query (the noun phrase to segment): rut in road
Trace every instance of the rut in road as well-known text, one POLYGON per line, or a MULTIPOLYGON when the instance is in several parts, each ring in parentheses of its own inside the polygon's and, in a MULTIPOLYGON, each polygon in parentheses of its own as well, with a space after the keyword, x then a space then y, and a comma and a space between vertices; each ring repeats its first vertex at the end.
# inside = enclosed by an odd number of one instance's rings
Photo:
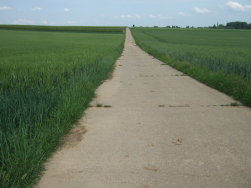
POLYGON ((59 149, 51 160, 46 166, 47 170, 36 187, 45 188, 134 188, 155 187, 159 188, 176 187, 251 187, 251 110, 246 107, 234 107, 220 106, 236 102, 228 96, 206 86, 157 60, 143 51, 135 45, 129 29, 127 29, 125 47, 123 54, 117 61, 115 70, 112 79, 106 81, 97 91, 97 96, 92 103, 94 107, 88 109, 85 116, 76 127, 63 148, 59 149), (101 103, 104 107, 95 107, 101 103))

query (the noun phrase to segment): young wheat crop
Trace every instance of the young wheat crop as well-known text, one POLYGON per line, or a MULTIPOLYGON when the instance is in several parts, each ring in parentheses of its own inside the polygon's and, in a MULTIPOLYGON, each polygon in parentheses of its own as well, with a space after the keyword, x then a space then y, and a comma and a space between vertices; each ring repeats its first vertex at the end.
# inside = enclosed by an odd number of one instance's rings
POLYGON ((120 55, 123 49, 124 38, 124 34, 75 33, 28 31, 0 30, 0 105, 0 187, 4 188, 19 187, 21 188, 30 186, 36 182, 43 168, 43 164, 59 144, 62 137, 83 114, 89 103, 93 97, 95 89, 101 84, 103 80, 109 78, 109 73, 113 70, 115 61, 120 55))
POLYGON ((1 25, 0 23, 0 29, 4 29, 27 30, 53 31, 58 31, 77 32, 103 32, 120 33, 125 31, 125 27, 111 27, 87 26, 47 26, 29 25, 1 25))
POLYGON ((202 29, 165 29, 143 28, 135 28, 131 30, 139 46, 154 56, 189 75, 215 88, 228 94, 236 99, 241 101, 246 105, 251 106, 251 44, 251 32, 248 30, 224 30, 202 29))

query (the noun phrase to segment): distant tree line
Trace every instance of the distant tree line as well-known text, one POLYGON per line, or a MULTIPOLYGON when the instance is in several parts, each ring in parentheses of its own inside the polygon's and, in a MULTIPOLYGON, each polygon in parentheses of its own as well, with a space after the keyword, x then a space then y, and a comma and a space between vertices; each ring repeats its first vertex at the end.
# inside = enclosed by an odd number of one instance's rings
MULTIPOLYGON (((225 25, 223 24, 218 24, 218 22, 216 26, 214 23, 214 26, 204 27, 197 27, 200 28, 205 28, 220 29, 251 29, 251 22, 249 25, 247 22, 243 22, 237 21, 235 22, 230 22, 225 25)), ((166 26, 166 28, 181 28, 178 26, 166 26)), ((187 26, 185 27, 188 28, 196 28, 192 26, 193 27, 187 26)))
POLYGON ((235 22, 230 22, 225 25, 222 24, 218 25, 218 23, 216 27, 216 25, 208 27, 210 28, 219 29, 251 29, 251 22, 249 25, 247 22, 243 22, 237 21, 235 22))
POLYGON ((166 26, 166 28, 181 28, 178 26, 166 26))
MULTIPOLYGON (((225 25, 223 24, 218 24, 218 22, 216 26, 214 23, 214 26, 204 27, 197 27, 200 28, 205 28, 220 29, 251 29, 251 22, 249 25, 247 22, 243 22, 237 21, 235 22, 230 22, 225 25)), ((172 25, 174 26, 166 26, 166 28, 180 28, 180 26, 176 26, 172 25)), ((193 26, 186 26, 186 28, 196 28, 193 26)), ((158 26, 153 26, 154 28, 158 28, 158 26)), ((135 25, 132 26, 135 27, 135 25)))
POLYGON ((229 22, 228 24, 227 22, 226 28, 229 29, 251 29, 251 23, 249 24, 246 22, 229 22))

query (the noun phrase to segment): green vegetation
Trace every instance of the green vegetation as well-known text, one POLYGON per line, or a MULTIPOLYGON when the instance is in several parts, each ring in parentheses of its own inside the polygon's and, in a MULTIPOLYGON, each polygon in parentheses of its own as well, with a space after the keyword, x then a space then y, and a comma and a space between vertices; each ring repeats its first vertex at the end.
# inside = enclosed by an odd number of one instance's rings
MULTIPOLYGON (((225 27, 225 28, 230 29, 251 29, 251 23, 249 24, 246 22, 229 22, 225 27)), ((225 26, 221 24, 221 26, 220 24, 221 28, 225 26)))
POLYGON ((105 108, 111 108, 113 106, 109 105, 104 105, 105 108))
POLYGON ((114 64, 117 58, 121 55, 124 45, 124 34, 84 33, 53 32, 4 30, 0 30, 0 105, 0 187, 4 188, 21 187, 19 188, 29 187, 37 181, 43 169, 43 164, 61 142, 62 137, 69 131, 72 126, 83 114, 85 110, 94 96, 95 89, 106 79, 110 77, 110 73, 114 68, 114 64))
POLYGON ((248 30, 221 30, 199 29, 173 29, 136 28, 131 29, 134 37, 139 46, 152 55, 186 74, 191 76, 206 84, 227 94, 246 105, 251 106, 251 37, 251 32, 248 30))
POLYGON ((36 30, 53 31, 66 31, 83 32, 119 32, 124 32, 125 28, 126 27, 104 27, 86 26, 46 26, 28 25, 0 25, 0 29, 11 29, 28 30, 36 30))
MULTIPOLYGON (((223 24, 218 24, 217 22, 217 27, 214 23, 214 26, 209 26, 209 28, 214 29, 251 29, 251 23, 249 24, 246 22, 242 22, 238 21, 236 22, 230 22, 225 25, 223 24)), ((187 28, 189 28, 188 26, 187 28)))
POLYGON ((103 107, 103 104, 99 103, 95 106, 100 108, 103 107))

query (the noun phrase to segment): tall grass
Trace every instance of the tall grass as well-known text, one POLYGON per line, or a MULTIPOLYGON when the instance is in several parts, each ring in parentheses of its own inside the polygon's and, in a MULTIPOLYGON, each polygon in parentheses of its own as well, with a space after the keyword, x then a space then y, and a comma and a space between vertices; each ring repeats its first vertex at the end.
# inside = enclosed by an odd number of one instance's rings
POLYGON ((201 81, 202 82, 225 93, 242 102, 246 105, 251 106, 251 53, 251 32, 243 30, 239 31, 233 30, 181 29, 156 29, 138 28, 136 29, 132 29, 132 33, 140 47, 170 65, 201 81))
POLYGON ((37 181, 43 168, 43 164, 60 143, 62 136, 69 131, 72 126, 83 114, 94 95, 95 89, 101 84, 103 80, 108 78, 110 73, 113 69, 115 61, 120 55, 123 48, 124 38, 124 34, 93 34, 45 32, 17 31, 8 31, 0 30, 1 51, 0 52, 0 160, 0 187, 29 187, 37 181))

